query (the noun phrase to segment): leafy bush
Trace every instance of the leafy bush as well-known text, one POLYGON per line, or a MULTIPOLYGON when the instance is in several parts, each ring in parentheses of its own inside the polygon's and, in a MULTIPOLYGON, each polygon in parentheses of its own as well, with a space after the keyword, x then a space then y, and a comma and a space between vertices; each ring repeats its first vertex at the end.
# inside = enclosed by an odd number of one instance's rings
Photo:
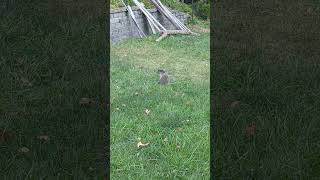
POLYGON ((209 1, 201 0, 199 0, 199 1, 195 3, 195 15, 200 17, 204 19, 208 19, 210 16, 210 5, 209 1))
MULTIPOLYGON (((181 2, 178 0, 161 0, 162 3, 168 7, 169 7, 176 10, 190 14, 191 14, 192 11, 191 6, 181 2)), ((112 9, 116 9, 122 7, 123 7, 123 2, 122 4, 121 0, 111 0, 110 3, 111 10, 112 9)), ((138 0, 138 1, 143 3, 144 4, 146 8, 155 8, 153 4, 152 4, 150 0, 138 0)), ((135 5, 132 0, 127 0, 127 4, 128 4, 131 6, 135 6, 135 5)), ((124 1, 126 4, 125 0, 124 1)))
POLYGON ((161 0, 162 3, 167 6, 173 9, 177 10, 181 12, 186 12, 184 13, 191 14, 192 12, 192 10, 191 5, 186 4, 181 2, 178 0, 161 0))

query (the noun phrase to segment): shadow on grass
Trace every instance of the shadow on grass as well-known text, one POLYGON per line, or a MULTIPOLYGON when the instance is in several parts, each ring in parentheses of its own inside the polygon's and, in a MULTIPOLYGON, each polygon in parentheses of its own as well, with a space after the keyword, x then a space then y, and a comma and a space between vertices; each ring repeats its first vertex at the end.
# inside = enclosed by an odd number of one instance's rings
POLYGON ((319 47, 319 10, 317 2, 299 2, 294 3, 284 2, 246 2, 242 1, 236 4, 224 1, 215 3, 213 28, 214 90, 215 107, 214 120, 215 129, 214 140, 214 165, 216 169, 214 176, 219 179, 229 178, 234 179, 252 178, 257 179, 271 178, 276 179, 308 179, 314 177, 319 177, 319 158, 318 149, 320 142, 318 137, 320 125, 318 118, 320 114, 319 108, 320 100, 319 91, 320 79, 319 47), (254 139, 246 139, 245 134, 245 128, 252 122, 256 122, 256 133, 254 139), (231 107, 231 104, 236 101, 240 102, 237 107, 231 107))
POLYGON ((1 1, 0 60, 1 91, 0 100, 0 131, 13 134, 12 138, 1 141, 0 158, 1 176, 5 179, 19 179, 23 178, 40 179, 45 177, 72 178, 81 178, 103 177, 105 170, 105 140, 104 133, 106 113, 104 104, 107 93, 107 79, 106 72, 107 66, 105 38, 105 17, 102 12, 104 4, 95 4, 95 2, 64 3, 20 1, 1 1), (83 97, 94 98, 97 104, 89 108, 79 106, 79 100, 83 97), (17 150, 23 147, 29 148, 29 152, 25 154, 19 154, 17 150), (48 141, 40 141, 36 136, 43 135, 50 137, 48 141))

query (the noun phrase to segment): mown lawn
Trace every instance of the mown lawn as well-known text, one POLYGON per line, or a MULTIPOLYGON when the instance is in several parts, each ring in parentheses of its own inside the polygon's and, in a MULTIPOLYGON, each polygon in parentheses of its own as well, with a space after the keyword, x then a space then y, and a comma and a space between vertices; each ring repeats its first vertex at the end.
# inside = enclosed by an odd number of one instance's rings
POLYGON ((215 17, 212 22, 214 39, 212 49, 214 67, 213 89, 215 109, 213 122, 215 130, 213 147, 215 156, 213 156, 215 170, 213 174, 216 179, 320 179, 320 153, 319 149, 320 145, 319 136, 320 123, 319 119, 320 113, 320 78, 319 43, 320 45, 319 26, 319 1, 311 1, 291 3, 284 1, 271 2, 263 1, 239 1, 239 3, 232 3, 225 1, 215 2, 214 11, 215 17), (246 138, 246 129, 253 121, 256 125, 256 130, 251 138, 246 138))
POLYGON ((104 134, 106 128, 106 108, 103 104, 107 102, 108 87, 106 46, 105 39, 105 17, 102 11, 103 3, 80 1, 74 4, 66 2, 42 2, 20 1, 0 1, 0 8, 0 104, 0 173, 1 179, 102 179, 106 170, 106 138, 104 134), (96 103, 91 106, 82 106, 78 103, 82 97, 93 98, 96 103))
POLYGON ((199 36, 173 36, 156 43, 157 36, 150 36, 144 39, 133 39, 111 46, 111 179, 209 179, 209 116, 210 112, 209 95, 209 33, 203 33, 199 36), (171 83, 167 86, 161 86, 157 84, 158 76, 157 71, 160 67, 167 70, 171 78, 171 83), (140 141, 151 144, 147 148, 138 149, 136 144, 140 141), (144 113, 146 109, 150 110, 149 114, 144 113))

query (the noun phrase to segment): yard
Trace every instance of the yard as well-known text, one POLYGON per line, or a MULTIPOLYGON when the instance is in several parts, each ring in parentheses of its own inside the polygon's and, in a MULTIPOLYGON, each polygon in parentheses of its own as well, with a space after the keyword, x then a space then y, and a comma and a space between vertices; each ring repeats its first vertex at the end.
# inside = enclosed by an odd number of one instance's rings
POLYGON ((106 109, 108 82, 107 72, 108 66, 108 57, 106 51, 106 40, 105 18, 103 12, 103 2, 99 4, 93 1, 88 2, 81 0, 77 3, 57 2, 48 3, 44 1, 1 1, 0 32, 0 128, 0 179, 103 179, 106 169, 106 155, 107 150, 105 135, 107 114, 106 109), (83 98, 92 98, 96 102, 91 106, 83 106, 78 102, 83 98))
POLYGON ((154 42, 159 36, 149 36, 144 39, 131 39, 111 46, 111 88, 111 136, 111 179, 179 179, 183 178, 198 179, 209 179, 209 121, 210 117, 209 84, 210 63, 209 58, 209 33, 201 33, 201 36, 171 36, 160 42, 154 42), (172 82, 166 86, 157 85, 159 67, 167 70, 172 82), (137 148, 138 141, 151 144, 144 148, 137 148))
POLYGON ((213 103, 216 107, 213 119, 214 143, 212 147, 214 151, 212 158, 214 167, 213 176, 218 179, 319 179, 320 175, 319 131, 320 125, 319 116, 320 94, 319 31, 319 1, 314 1, 290 3, 283 1, 272 2, 266 1, 240 1, 236 3, 225 1, 220 1, 214 5, 215 18, 212 19, 213 28, 212 65, 214 69, 213 84, 213 103), (254 132, 251 124, 256 123, 254 132))

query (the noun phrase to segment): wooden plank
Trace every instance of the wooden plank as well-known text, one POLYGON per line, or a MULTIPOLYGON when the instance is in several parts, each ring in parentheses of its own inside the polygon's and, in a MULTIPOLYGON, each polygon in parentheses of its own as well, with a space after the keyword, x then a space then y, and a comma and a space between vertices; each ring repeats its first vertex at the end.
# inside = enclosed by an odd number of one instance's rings
POLYGON ((160 27, 162 30, 166 30, 151 14, 146 10, 143 4, 143 3, 138 2, 137 0, 133 0, 133 1, 142 11, 145 15, 146 17, 150 19, 150 23, 151 22, 154 24, 158 31, 160 31, 160 27))
POLYGON ((138 24, 136 20, 133 12, 132 11, 131 7, 130 6, 126 6, 126 4, 122 1, 124 0, 121 0, 123 4, 127 10, 130 16, 133 20, 138 29, 139 36, 142 38, 142 37, 146 35, 144 33, 138 24))
POLYGON ((160 32, 163 34, 156 40, 157 42, 161 41, 161 40, 169 35, 178 34, 190 34, 192 33, 187 31, 181 30, 166 30, 168 31, 164 31, 160 32))
POLYGON ((128 4, 128 9, 131 15, 131 16, 134 21, 136 25, 139 30, 138 33, 139 31, 140 37, 142 33, 142 36, 146 36, 143 31, 140 27, 137 21, 136 20, 135 16, 130 6, 128 4))
POLYGON ((180 25, 182 29, 190 32, 192 31, 189 29, 182 23, 169 11, 167 7, 162 4, 160 0, 156 0, 154 1, 158 3, 157 4, 163 8, 164 12, 168 14, 178 25, 179 23, 179 27, 180 25))

